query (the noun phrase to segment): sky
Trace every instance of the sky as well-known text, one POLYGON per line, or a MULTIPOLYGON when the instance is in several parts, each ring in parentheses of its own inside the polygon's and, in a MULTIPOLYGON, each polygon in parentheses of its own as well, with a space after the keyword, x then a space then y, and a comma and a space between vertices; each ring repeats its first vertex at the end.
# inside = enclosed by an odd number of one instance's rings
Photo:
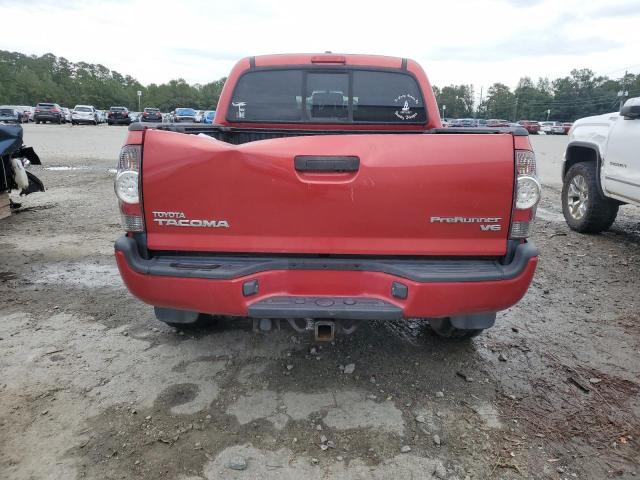
POLYGON ((588 68, 616 79, 627 69, 640 74, 640 0, 512 0, 394 1, 324 0, 313 2, 298 0, 259 1, 255 0, 171 0, 0 0, 0 18, 2 22, 0 49, 38 55, 52 53, 75 62, 99 63, 113 70, 133 76, 144 84, 165 82, 175 78, 183 78, 190 83, 206 83, 227 75, 234 63, 242 57, 273 53, 310 52, 369 53, 411 58, 420 62, 434 85, 473 84, 477 93, 497 81, 514 87, 521 76, 558 78, 567 75, 574 68, 588 68))

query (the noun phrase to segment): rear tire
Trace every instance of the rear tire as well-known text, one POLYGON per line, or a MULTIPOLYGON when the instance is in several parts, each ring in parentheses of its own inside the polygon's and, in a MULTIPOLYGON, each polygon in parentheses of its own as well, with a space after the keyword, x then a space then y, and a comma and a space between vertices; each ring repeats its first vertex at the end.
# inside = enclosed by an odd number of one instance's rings
POLYGON ((571 229, 580 233, 598 233, 608 230, 615 221, 619 208, 619 204, 602 196, 598 189, 598 179, 595 162, 581 162, 573 165, 566 174, 563 181, 562 198, 563 214, 568 225, 571 229))
POLYGON ((478 335, 484 331, 484 329, 459 329, 454 327, 451 322, 450 318, 446 317, 447 318, 434 318, 429 320, 429 324, 432 331, 438 336, 442 338, 453 339, 467 339, 478 335))

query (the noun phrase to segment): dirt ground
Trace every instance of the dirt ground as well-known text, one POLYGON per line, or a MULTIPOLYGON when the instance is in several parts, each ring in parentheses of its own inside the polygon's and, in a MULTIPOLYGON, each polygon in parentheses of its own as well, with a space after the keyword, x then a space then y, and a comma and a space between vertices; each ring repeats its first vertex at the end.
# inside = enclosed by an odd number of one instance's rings
POLYGON ((546 187, 533 238, 541 253, 538 272, 526 297, 514 308, 500 313, 495 327, 469 342, 447 342, 432 336, 421 321, 363 324, 354 334, 320 345, 288 328, 255 334, 247 320, 225 319, 196 332, 174 330, 156 321, 151 308, 134 299, 122 285, 113 258, 113 241, 122 233, 113 193, 113 166, 126 131, 124 127, 25 126, 25 141, 41 155, 44 166, 32 168, 49 189, 22 199, 24 208, 0 224, 0 479, 266 479, 575 479, 636 478, 640 475, 640 210, 625 206, 610 232, 592 236, 574 234, 566 226, 560 213, 558 167, 567 137, 533 137, 546 187))

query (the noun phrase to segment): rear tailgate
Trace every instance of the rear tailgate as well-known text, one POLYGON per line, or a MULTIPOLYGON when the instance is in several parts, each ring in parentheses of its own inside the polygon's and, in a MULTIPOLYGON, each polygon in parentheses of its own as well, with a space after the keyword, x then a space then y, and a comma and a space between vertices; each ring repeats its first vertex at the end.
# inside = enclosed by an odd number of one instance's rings
POLYGON ((492 256, 505 254, 511 212, 514 175, 513 137, 509 134, 397 134, 327 135, 283 138, 233 145, 207 137, 147 129, 143 146, 142 189, 148 245, 151 250, 331 254, 492 256), (324 167, 332 162, 340 169, 360 163, 350 172, 302 171, 304 164, 324 167), (296 170, 295 156, 312 156, 321 158, 299 160, 296 170), (333 157, 355 157, 359 160, 337 158, 333 157))

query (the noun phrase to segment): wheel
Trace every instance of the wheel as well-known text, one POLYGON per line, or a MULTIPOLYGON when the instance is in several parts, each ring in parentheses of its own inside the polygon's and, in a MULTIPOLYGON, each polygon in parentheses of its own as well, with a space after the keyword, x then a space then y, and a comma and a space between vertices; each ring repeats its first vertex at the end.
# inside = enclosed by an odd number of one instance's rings
POLYGON ((565 176, 563 183, 562 196, 562 206, 565 219, 568 225, 572 230, 582 233, 597 233, 608 230, 615 220, 618 212, 619 204, 602 196, 598 190, 598 180, 595 162, 574 163, 565 176))
POLYGON ((57 124, 61 125, 59 124, 62 124, 62 119, 60 118, 58 118, 57 123, 57 124))
POLYGON ((470 338, 478 335, 485 329, 459 329, 454 327, 451 322, 450 318, 446 317, 444 318, 434 318, 429 320, 429 326, 434 333, 440 337, 450 339, 461 339, 470 338))
POLYGON ((186 323, 162 322, 167 325, 180 330, 189 330, 205 328, 211 325, 215 322, 215 317, 211 315, 200 313, 194 322, 186 323))

